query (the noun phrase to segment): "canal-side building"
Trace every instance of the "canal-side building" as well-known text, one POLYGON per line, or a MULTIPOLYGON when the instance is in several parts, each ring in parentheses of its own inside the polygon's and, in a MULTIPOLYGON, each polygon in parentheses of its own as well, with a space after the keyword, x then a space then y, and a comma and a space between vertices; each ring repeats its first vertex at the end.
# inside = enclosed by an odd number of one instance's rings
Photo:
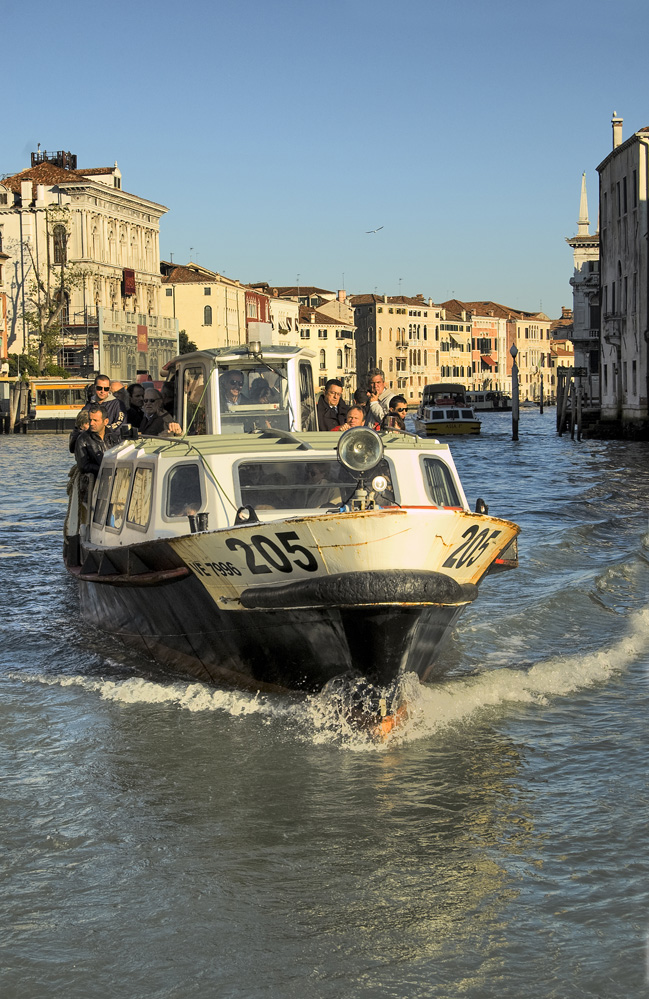
POLYGON ((649 167, 649 127, 642 128, 624 142, 622 135, 623 120, 614 113, 612 120, 613 150, 599 165, 600 195, 601 387, 601 421, 619 424, 623 433, 647 432, 649 376, 647 357, 649 332, 649 217, 647 207, 649 167))
POLYGON ((183 265, 161 260, 161 309, 163 316, 177 321, 178 326, 199 349, 237 345, 246 341, 246 285, 192 262, 183 265))
MULTIPOLYGON (((552 336, 551 330, 552 322, 545 313, 521 312, 510 310, 511 314, 507 321, 507 340, 505 356, 510 386, 513 361, 510 348, 515 344, 518 352, 516 358, 519 375, 519 397, 521 401, 539 402, 541 394, 541 376, 544 376, 544 390, 547 395, 548 382, 546 369, 549 365, 549 359, 552 336)), ((556 394, 555 377, 551 374, 549 379, 552 393, 556 394)))
POLYGON ((355 327, 353 323, 346 322, 307 306, 300 306, 299 325, 299 345, 311 349, 315 355, 315 368, 318 387, 322 388, 328 379, 337 378, 343 383, 345 401, 349 401, 357 386, 356 371, 356 356, 354 338, 355 327))
POLYGON ((84 377, 100 371, 115 379, 133 381, 140 370, 158 379, 162 366, 178 352, 178 324, 160 314, 159 223, 167 207, 124 191, 118 166, 77 169, 77 156, 67 152, 48 153, 39 149, 32 157, 31 167, 0 181, 0 236, 3 248, 3 279, 7 302, 7 325, 8 351, 25 354, 33 344, 33 302, 41 295, 62 302, 59 363, 84 377))
POLYGON ((472 350, 472 315, 457 299, 443 303, 440 310, 439 333, 439 342, 435 344, 439 349, 439 376, 438 381, 462 384, 467 390, 471 388, 473 383, 472 350))
POLYGON ((425 383, 438 381, 441 358, 439 342, 442 311, 432 300, 419 295, 412 297, 363 294, 350 297, 350 303, 354 310, 354 322, 356 329, 356 354, 359 386, 366 384, 368 371, 375 366, 384 370, 387 386, 404 395, 410 404, 418 405, 425 383))
POLYGON ((600 248, 599 233, 590 234, 590 227, 585 172, 582 177, 577 235, 565 239, 573 251, 573 275, 570 281, 573 291, 572 328, 568 334, 574 345, 574 366, 586 371, 589 396, 593 402, 599 399, 600 333, 600 279, 599 268, 600 248))

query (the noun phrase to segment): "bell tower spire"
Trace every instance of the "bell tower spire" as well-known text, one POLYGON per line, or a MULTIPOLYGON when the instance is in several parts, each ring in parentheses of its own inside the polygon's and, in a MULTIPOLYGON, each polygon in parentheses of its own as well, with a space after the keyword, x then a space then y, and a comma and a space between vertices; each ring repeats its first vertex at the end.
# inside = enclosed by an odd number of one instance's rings
POLYGON ((585 236, 589 235, 589 224, 587 198, 586 183, 586 175, 584 171, 582 175, 581 188, 580 203, 578 223, 578 236, 585 236))

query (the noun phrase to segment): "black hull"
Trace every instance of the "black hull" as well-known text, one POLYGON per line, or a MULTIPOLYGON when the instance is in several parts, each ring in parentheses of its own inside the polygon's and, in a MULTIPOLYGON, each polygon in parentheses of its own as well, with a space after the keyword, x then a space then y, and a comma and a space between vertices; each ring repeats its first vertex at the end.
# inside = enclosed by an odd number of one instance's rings
MULTIPOLYGON (((443 669, 434 665, 436 656, 455 621, 475 593, 455 594, 456 603, 375 603, 370 601, 359 605, 334 605, 332 599, 312 606, 270 606, 293 601, 275 597, 276 587, 265 595, 251 592, 247 610, 219 610, 201 583, 191 575, 156 585, 142 586, 79 578, 82 616, 98 628, 147 653, 164 665, 208 683, 256 691, 288 691, 317 692, 331 679, 346 673, 357 673, 378 686, 388 686, 401 672, 412 671, 426 682, 443 676, 443 669)), ((344 590, 347 580, 333 580, 329 596, 344 590)), ((305 590, 298 592, 298 603, 310 599, 305 590)), ((402 601, 416 596, 406 591, 402 601)))

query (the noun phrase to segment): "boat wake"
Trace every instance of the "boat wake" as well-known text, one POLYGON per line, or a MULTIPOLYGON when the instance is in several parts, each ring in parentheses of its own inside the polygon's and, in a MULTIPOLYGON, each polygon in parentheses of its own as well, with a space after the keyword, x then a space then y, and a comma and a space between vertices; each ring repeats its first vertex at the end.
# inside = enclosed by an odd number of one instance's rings
POLYGON ((455 677, 433 685, 421 685, 414 674, 406 674, 388 696, 398 710, 397 724, 386 734, 379 724, 359 724, 354 712, 368 689, 364 682, 346 685, 348 701, 341 697, 340 688, 330 688, 317 695, 299 699, 215 689, 200 683, 180 682, 165 684, 141 678, 115 680, 90 678, 79 675, 60 676, 13 674, 12 679, 62 687, 75 687, 121 705, 161 706, 195 712, 215 712, 234 718, 255 717, 263 723, 281 727, 282 736, 318 744, 332 744, 351 750, 374 750, 433 736, 450 727, 471 724, 485 718, 497 718, 514 705, 545 705, 579 690, 602 684, 628 667, 649 651, 649 608, 629 614, 627 634, 600 650, 553 657, 530 666, 492 668, 464 677, 455 677))

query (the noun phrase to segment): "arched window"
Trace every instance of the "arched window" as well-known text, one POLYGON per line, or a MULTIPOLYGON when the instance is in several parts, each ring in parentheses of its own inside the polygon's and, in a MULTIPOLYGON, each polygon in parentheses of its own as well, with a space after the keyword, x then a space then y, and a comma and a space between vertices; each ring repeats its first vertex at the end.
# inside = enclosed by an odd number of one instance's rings
POLYGON ((66 251, 67 237, 65 226, 62 224, 56 224, 53 230, 53 241, 54 263, 62 265, 66 263, 67 255, 66 251))
POLYGON ((326 353, 324 349, 321 349, 319 353, 319 365, 320 369, 326 369, 326 353))
POLYGON ((428 351, 424 350, 424 366, 426 366, 428 362, 427 359, 427 352, 428 351))
POLYGON ((393 359, 391 356, 389 359, 389 372, 393 372, 393 359))
POLYGON ((208 305, 204 307, 204 320, 203 325, 208 326, 212 326, 212 307, 208 305))
POLYGON ((337 360, 337 368, 342 370, 343 366, 343 358, 342 349, 338 349, 336 354, 337 360))

